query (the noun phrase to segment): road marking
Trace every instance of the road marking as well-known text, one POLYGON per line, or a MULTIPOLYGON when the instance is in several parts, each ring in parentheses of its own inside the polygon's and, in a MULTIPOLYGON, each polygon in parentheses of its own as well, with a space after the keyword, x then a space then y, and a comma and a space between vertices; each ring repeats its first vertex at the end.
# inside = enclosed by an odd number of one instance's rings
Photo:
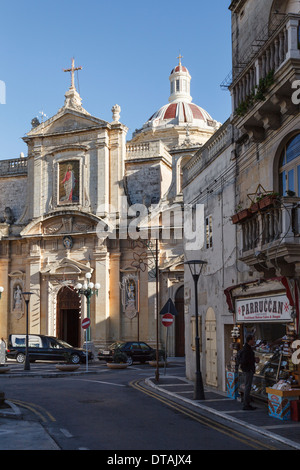
POLYGON ((14 432, 15 431, 5 430, 0 430, 0 435, 3 434, 1 435, 6 434, 10 434, 14 432))
POLYGON ((77 379, 69 378, 69 380, 83 381, 86 382, 98 383, 102 384, 111 385, 119 387, 126 387, 126 385, 121 384, 117 384, 109 382, 95 380, 81 379, 77 379))
POLYGON ((255 439, 247 436, 238 431, 230 428, 207 417, 201 415, 196 411, 194 411, 174 401, 172 401, 170 397, 166 398, 161 396, 156 393, 145 388, 138 381, 134 381, 129 383, 135 389, 140 391, 160 401, 171 408, 176 410, 189 417, 199 422, 200 424, 205 425, 215 430, 241 442, 247 445, 256 449, 260 450, 264 448, 272 450, 276 450, 276 448, 270 445, 262 443, 262 442, 255 439))
POLYGON ((60 428, 60 430, 64 436, 68 438, 72 438, 73 436, 69 431, 63 428, 60 428))
POLYGON ((55 422, 56 420, 49 412, 40 406, 36 404, 30 403, 28 403, 21 401, 13 399, 14 400, 9 400, 13 403, 20 406, 21 407, 28 409, 38 416, 43 422, 47 422, 47 417, 48 419, 49 417, 50 421, 55 422), (37 410, 38 407, 40 411, 37 410), (45 415, 47 416, 45 418, 44 414, 45 415))

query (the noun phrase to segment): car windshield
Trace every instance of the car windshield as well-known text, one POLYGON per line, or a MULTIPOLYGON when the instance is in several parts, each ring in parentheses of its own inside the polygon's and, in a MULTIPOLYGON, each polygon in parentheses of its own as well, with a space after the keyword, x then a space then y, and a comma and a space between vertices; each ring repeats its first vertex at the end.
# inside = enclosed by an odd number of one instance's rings
POLYGON ((74 347, 64 341, 59 339, 56 339, 57 343, 66 348, 72 348, 74 347))
POLYGON ((109 349, 115 349, 119 348, 126 343, 122 342, 118 341, 120 342, 116 342, 110 345, 109 349))

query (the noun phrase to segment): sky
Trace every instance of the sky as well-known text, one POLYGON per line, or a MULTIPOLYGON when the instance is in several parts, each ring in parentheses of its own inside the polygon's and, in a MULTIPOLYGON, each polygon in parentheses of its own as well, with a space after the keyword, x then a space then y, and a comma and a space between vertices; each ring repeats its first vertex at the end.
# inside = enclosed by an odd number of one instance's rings
POLYGON ((27 147, 22 139, 31 128, 31 120, 35 117, 41 118, 41 111, 50 119, 64 105, 64 96, 70 85, 70 75, 62 70, 71 67, 71 58, 75 57, 75 66, 82 66, 82 70, 75 74, 75 85, 81 96, 83 107, 92 115, 106 121, 112 122, 111 106, 118 104, 121 108, 120 121, 128 127, 128 141, 136 129, 140 129, 152 114, 168 102, 170 92, 169 79, 170 72, 177 63, 179 54, 183 55, 182 64, 187 67, 192 77, 191 94, 194 103, 205 109, 213 118, 222 123, 229 117, 231 109, 230 93, 221 89, 220 85, 231 70, 231 28, 229 0, 218 0, 211 2, 200 0, 153 0, 149 2, 138 0, 50 0, 0 0, 1 12, 0 47, 0 160, 18 158, 22 151, 27 157, 27 147))

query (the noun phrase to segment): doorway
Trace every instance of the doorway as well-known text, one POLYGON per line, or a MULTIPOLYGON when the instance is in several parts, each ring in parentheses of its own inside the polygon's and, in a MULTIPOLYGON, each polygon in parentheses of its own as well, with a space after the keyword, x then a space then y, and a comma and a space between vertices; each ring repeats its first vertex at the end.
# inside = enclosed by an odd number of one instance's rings
POLYGON ((206 358, 206 384, 211 386, 217 387, 218 383, 217 370, 217 343, 216 320, 215 313, 213 308, 209 307, 206 314, 205 328, 206 336, 205 356, 206 358))
POLYGON ((175 357, 185 357, 185 335, 184 312, 184 286, 181 286, 177 291, 175 297, 175 307, 177 311, 177 316, 175 316, 175 357))
POLYGON ((75 290, 71 287, 65 287, 61 288, 58 293, 57 300, 57 334, 58 338, 63 340, 75 347, 80 346, 80 300, 78 295, 75 290))

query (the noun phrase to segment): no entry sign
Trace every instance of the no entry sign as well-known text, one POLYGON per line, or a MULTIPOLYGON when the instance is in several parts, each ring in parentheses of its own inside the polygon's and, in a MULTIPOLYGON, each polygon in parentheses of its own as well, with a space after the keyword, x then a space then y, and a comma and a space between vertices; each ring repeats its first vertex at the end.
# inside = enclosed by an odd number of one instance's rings
POLYGON ((171 326, 173 323, 174 319, 172 314, 168 313, 167 313, 162 316, 162 324, 167 327, 171 326))
POLYGON ((87 329, 90 325, 90 323, 91 323, 89 318, 84 318, 82 321, 82 327, 83 329, 87 329))

